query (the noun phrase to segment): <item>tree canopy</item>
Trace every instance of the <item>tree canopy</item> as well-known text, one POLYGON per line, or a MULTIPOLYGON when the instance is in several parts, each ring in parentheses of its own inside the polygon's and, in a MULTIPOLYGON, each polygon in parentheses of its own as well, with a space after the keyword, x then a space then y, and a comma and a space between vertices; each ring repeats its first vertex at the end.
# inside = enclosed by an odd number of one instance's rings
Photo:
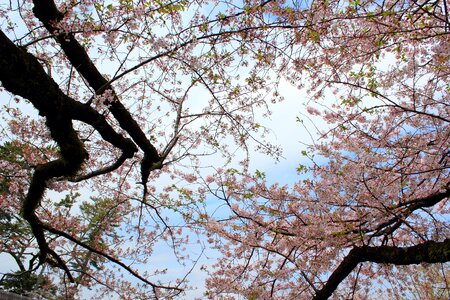
POLYGON ((449 210, 450 108, 450 20, 447 0, 265 1, 20 0, 0 3, 0 96, 3 102, 0 147, 0 252, 14 259, 17 271, 2 274, 0 287, 13 292, 49 298, 74 299, 90 292, 93 298, 142 299, 184 297, 195 282, 188 282, 206 248, 221 253, 205 269, 207 276, 204 297, 216 299, 303 299, 400 297, 444 299, 450 297, 448 262, 450 258, 449 210), (297 128, 287 128, 295 142, 303 129, 313 137, 299 151, 295 184, 269 181, 264 170, 255 170, 252 165, 255 152, 263 152, 268 160, 282 159, 282 149, 262 120, 269 118, 275 104, 283 106, 283 82, 297 87, 299 107, 305 103, 307 112, 297 119, 297 128))

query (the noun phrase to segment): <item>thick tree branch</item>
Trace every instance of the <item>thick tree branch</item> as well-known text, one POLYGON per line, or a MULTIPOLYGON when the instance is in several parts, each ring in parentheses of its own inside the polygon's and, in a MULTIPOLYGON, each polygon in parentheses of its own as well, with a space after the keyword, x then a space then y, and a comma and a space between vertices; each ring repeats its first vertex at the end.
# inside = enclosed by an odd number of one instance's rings
POLYGON ((47 74, 34 56, 19 48, 15 45, 0 30, 0 80, 5 88, 10 92, 21 97, 28 99, 39 112, 39 114, 45 117, 60 114, 66 118, 75 120, 79 120, 90 125, 99 132, 103 139, 127 153, 127 157, 131 157, 138 150, 131 140, 125 138, 119 134, 109 125, 104 117, 92 108, 76 101, 66 95, 60 90, 58 85, 47 74))
POLYGON ((49 32, 53 34, 71 63, 95 91, 99 95, 108 90, 112 90, 113 99, 106 103, 110 111, 119 123, 121 127, 125 130, 144 153, 144 158, 142 162, 143 178, 143 184, 145 185, 148 179, 147 170, 160 163, 161 159, 156 149, 147 138, 141 128, 121 102, 106 78, 100 73, 81 44, 77 41, 72 33, 58 33, 58 23, 63 18, 63 14, 58 10, 55 4, 52 0, 35 0, 33 11, 35 15, 44 25, 49 32))
MULTIPOLYGON (((380 236, 393 233, 396 230, 403 224, 405 219, 406 219, 416 211, 422 208, 431 207, 435 205, 441 201, 450 197, 450 183, 447 183, 442 190, 437 191, 427 196, 422 197, 409 200, 398 205, 389 207, 387 208, 392 217, 381 223, 377 224, 375 226, 365 226, 361 228, 338 232, 334 235, 342 235, 352 233, 360 234, 361 233, 372 233, 372 236, 380 236)), ((366 221, 360 225, 367 225, 366 221)))
MULTIPOLYGON (((22 204, 22 216, 29 222, 40 249, 40 262, 44 263, 47 258, 47 254, 51 253, 57 261, 61 261, 54 252, 49 249, 40 221, 35 212, 47 186, 47 181, 53 177, 60 176, 74 175, 80 168, 84 160, 89 157, 72 125, 72 120, 68 118, 64 99, 56 83, 50 79, 37 61, 33 56, 18 48, 0 31, 0 79, 3 85, 7 90, 30 100, 33 104, 46 119, 46 123, 53 138, 60 148, 60 158, 37 166, 32 178, 27 195, 22 204)), ((63 269, 68 270, 64 265, 59 264, 63 269)), ((69 273, 69 278, 73 279, 69 273)))
POLYGON ((88 154, 73 127, 72 120, 77 119, 84 121, 92 125, 101 135, 107 141, 123 150, 123 156, 131 157, 137 149, 131 141, 116 133, 103 117, 91 108, 75 101, 63 93, 58 86, 47 74, 34 56, 19 48, 10 41, 2 31, 0 31, 0 80, 4 88, 14 94, 28 99, 46 120, 46 124, 54 141, 58 144, 60 151, 60 158, 37 166, 33 175, 28 192, 22 204, 22 215, 29 223, 40 249, 40 263, 48 262, 47 255, 51 254, 61 268, 65 270, 71 280, 73 279, 63 261, 49 246, 46 240, 41 222, 35 212, 44 194, 48 180, 57 177, 73 176, 79 171, 84 161, 88 158, 88 154))
POLYGON ((431 207, 450 196, 450 185, 448 182, 444 191, 438 191, 432 194, 425 197, 417 198, 398 205, 399 209, 403 207, 406 208, 398 214, 394 214, 394 217, 380 224, 373 230, 368 229, 366 232, 370 231, 374 231, 374 236, 380 236, 393 233, 397 229, 402 225, 404 220, 417 210, 423 208, 427 207, 431 207))
POLYGON ((328 299, 336 289, 341 282, 348 276, 359 263, 364 262, 369 262, 385 264, 404 265, 427 263, 441 263, 450 261, 450 239, 446 239, 442 242, 428 241, 424 243, 409 247, 401 247, 385 246, 371 247, 367 246, 359 247, 354 247, 330 276, 326 284, 318 291, 313 299, 317 300, 322 299, 328 299))

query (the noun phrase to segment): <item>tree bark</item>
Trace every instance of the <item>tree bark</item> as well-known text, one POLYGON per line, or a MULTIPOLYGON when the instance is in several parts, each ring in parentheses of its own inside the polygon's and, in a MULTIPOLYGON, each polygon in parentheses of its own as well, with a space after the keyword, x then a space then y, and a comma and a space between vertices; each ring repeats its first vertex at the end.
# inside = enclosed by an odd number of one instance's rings
POLYGON ((385 246, 371 247, 367 246, 359 247, 354 247, 330 276, 326 284, 318 291, 313 299, 316 300, 328 299, 336 289, 341 282, 346 278, 359 263, 366 262, 400 265, 407 265, 425 263, 441 263, 450 261, 450 239, 446 239, 441 242, 429 241, 410 247, 401 247, 385 246))
POLYGON ((117 133, 107 122, 104 117, 87 105, 82 104, 69 97, 61 91, 57 83, 47 74, 34 56, 25 50, 18 47, 0 30, 0 80, 4 88, 12 94, 28 99, 38 111, 41 116, 45 117, 47 126, 53 140, 57 143, 60 150, 60 157, 55 160, 36 166, 27 194, 22 203, 22 216, 28 221, 41 251, 39 256, 41 264, 47 261, 48 253, 55 259, 57 264, 66 271, 71 279, 70 273, 64 263, 54 251, 50 249, 46 241, 42 223, 36 213, 38 207, 46 189, 48 180, 58 177, 69 177, 74 175, 80 170, 83 163, 88 158, 88 154, 72 124, 72 120, 80 120, 89 124, 95 128, 105 140, 122 150, 124 157, 131 158, 137 150, 133 142, 117 133))
POLYGON ((35 15, 44 25, 49 32, 54 35, 56 40, 60 45, 70 62, 85 79, 98 95, 102 94, 105 90, 111 90, 114 99, 105 104, 107 105, 109 110, 119 123, 121 128, 125 130, 144 153, 144 158, 141 163, 143 185, 145 185, 148 179, 148 173, 151 168, 155 166, 161 165, 161 158, 153 144, 149 141, 139 125, 120 101, 119 97, 117 96, 108 80, 100 73, 81 44, 77 41, 72 33, 58 33, 58 24, 64 16, 57 8, 53 0, 33 0, 34 6, 33 11, 35 15))

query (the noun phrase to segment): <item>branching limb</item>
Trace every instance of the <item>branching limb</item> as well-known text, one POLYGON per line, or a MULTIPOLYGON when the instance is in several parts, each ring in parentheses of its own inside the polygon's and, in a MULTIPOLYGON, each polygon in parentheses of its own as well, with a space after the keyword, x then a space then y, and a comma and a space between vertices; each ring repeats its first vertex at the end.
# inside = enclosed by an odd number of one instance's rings
POLYGON ((43 228, 48 231, 52 233, 65 238, 89 251, 106 258, 113 263, 118 265, 124 269, 138 279, 147 284, 151 286, 156 293, 157 288, 158 289, 174 290, 177 294, 183 291, 177 287, 159 285, 149 281, 145 278, 119 260, 107 254, 92 247, 87 244, 80 241, 74 237, 62 231, 52 227, 46 224, 42 224, 43 228))
POLYGON ((107 89, 112 92, 113 99, 108 100, 107 104, 110 111, 119 123, 120 127, 125 130, 144 153, 144 158, 142 162, 142 180, 144 187, 147 182, 148 178, 147 170, 160 161, 160 157, 156 149, 147 138, 145 134, 136 121, 120 101, 107 79, 101 74, 92 61, 83 46, 77 41, 72 33, 58 33, 58 24, 64 16, 57 8, 55 4, 52 0, 35 0, 33 11, 35 15, 44 25, 50 33, 55 34, 55 38, 71 63, 95 91, 97 95, 102 95, 107 89))
POLYGON ((369 262, 385 264, 403 265, 407 265, 425 263, 442 263, 450 261, 450 239, 446 239, 442 242, 428 241, 424 243, 409 247, 401 247, 385 246, 371 247, 367 246, 359 247, 354 247, 330 276, 327 282, 315 295, 314 300, 324 299, 328 299, 337 288, 340 283, 348 276, 359 263, 365 262, 369 262))
POLYGON ((126 153, 122 153, 120 157, 112 164, 108 166, 94 171, 87 174, 75 177, 70 179, 70 181, 74 182, 78 182, 82 181, 101 175, 109 173, 115 170, 121 166, 126 160, 128 157, 126 153))

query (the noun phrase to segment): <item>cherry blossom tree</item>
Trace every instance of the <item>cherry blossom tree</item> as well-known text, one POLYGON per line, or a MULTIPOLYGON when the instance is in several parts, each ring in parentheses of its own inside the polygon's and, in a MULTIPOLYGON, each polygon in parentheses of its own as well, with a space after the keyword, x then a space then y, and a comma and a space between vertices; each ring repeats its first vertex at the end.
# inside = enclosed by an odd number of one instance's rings
POLYGON ((94 289, 97 299, 113 296, 125 299, 169 298, 182 295, 189 287, 186 279, 202 252, 189 256, 187 246, 200 235, 207 234, 209 243, 223 253, 207 282, 207 296, 214 298, 246 297, 250 299, 293 298, 364 297, 369 291, 394 295, 448 295, 447 265, 422 266, 417 276, 410 275, 421 262, 441 264, 449 261, 448 218, 448 123, 449 25, 447 1, 152 1, 81 1, 27 0, 0 4, 0 78, 4 102, 1 138, 1 251, 16 260, 19 271, 6 277, 30 281, 26 289, 50 298, 75 298, 85 289, 94 289), (270 113, 271 104, 282 99, 276 84, 285 79, 300 88, 299 93, 309 97, 308 113, 330 125, 301 154, 311 162, 297 166, 300 180, 292 187, 266 181, 263 171, 250 172, 252 146, 276 159, 281 154, 278 147, 265 140, 270 130, 262 127, 256 116, 270 113), (158 267, 158 250, 162 245, 171 249, 172 260, 186 269, 173 280, 169 266, 158 267), (212 213, 206 202, 213 196, 225 203, 219 214, 212 213), (402 285, 429 277, 431 285, 415 285, 418 291, 406 291, 402 285), (52 286, 53 295, 44 295, 52 286))
POLYGON ((185 279, 201 253, 188 258, 185 247, 198 226, 188 234, 183 229, 190 227, 189 206, 201 205, 201 198, 180 203, 173 193, 190 194, 184 185, 195 181, 201 157, 217 153, 223 161, 231 160, 233 152, 240 148, 245 151, 248 140, 259 141, 258 148, 270 154, 277 155, 277 148, 259 139, 264 132, 254 119, 256 109, 267 110, 266 97, 272 93, 267 71, 251 59, 259 52, 251 45, 277 37, 275 31, 258 31, 266 21, 250 14, 269 3, 240 4, 188 1, 25 1, 1 3, 0 62, 0 78, 4 102, 2 129, 2 182, 1 211, 5 225, 1 250, 17 261, 20 271, 6 276, 24 279, 31 274, 40 274, 43 282, 52 282, 60 287, 57 297, 74 298, 82 287, 95 288, 99 299, 111 294, 122 298, 173 297, 187 288, 185 279), (155 253, 161 245, 172 249, 172 261, 186 267, 184 274, 165 278, 166 266, 155 266, 159 253, 155 253))
POLYGON ((322 118, 330 127, 317 128, 319 138, 301 152, 304 159, 298 167, 299 180, 292 186, 269 182, 262 171, 251 174, 230 170, 221 173, 218 185, 211 184, 210 189, 233 213, 227 218, 209 216, 205 224, 209 231, 211 243, 224 253, 207 282, 211 299, 221 295, 226 299, 241 295, 249 299, 328 299, 364 299, 382 296, 394 299, 417 297, 421 299, 445 299, 449 297, 448 274, 449 248, 449 120, 449 12, 447 1, 300 1, 280 7, 276 17, 290 25, 290 62, 284 73, 293 83, 307 90, 310 98, 307 118, 299 118, 300 125, 312 118, 322 118), (433 267, 433 276, 426 272, 433 267))

